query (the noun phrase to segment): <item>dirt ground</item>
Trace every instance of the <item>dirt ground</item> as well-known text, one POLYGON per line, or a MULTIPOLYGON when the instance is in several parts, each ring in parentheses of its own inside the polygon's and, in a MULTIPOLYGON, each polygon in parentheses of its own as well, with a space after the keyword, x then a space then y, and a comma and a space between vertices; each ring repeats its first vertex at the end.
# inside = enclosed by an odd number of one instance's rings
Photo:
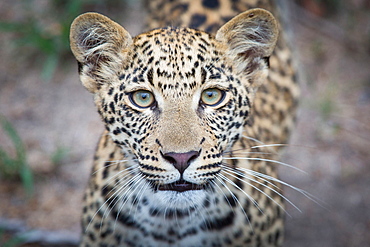
MULTIPOLYGON (((282 180, 313 195, 314 201, 287 187, 285 194, 301 211, 296 210, 293 206, 287 205, 288 216, 286 220, 286 242, 284 246, 291 247, 363 247, 370 246, 370 64, 370 6, 365 1, 353 0, 350 5, 351 9, 340 11, 326 19, 301 9, 293 9, 291 18, 294 43, 300 63, 302 92, 297 124, 290 143, 282 157, 283 161, 305 171, 301 172, 287 167, 281 167, 280 173, 282 180)), ((40 68, 31 61, 14 58, 12 49, 0 49, 0 114, 6 117, 18 131, 26 147, 28 164, 32 168, 35 178, 35 194, 27 198, 20 182, 0 178, 0 228, 8 229, 6 235, 0 234, 0 246, 6 245, 10 232, 29 233, 29 238, 45 240, 51 245, 55 242, 64 246, 75 245, 81 232, 79 223, 82 196, 90 170, 94 149, 103 126, 93 104, 92 97, 79 82, 76 63, 70 56, 49 83, 40 78, 40 68), (64 154, 57 163, 53 162, 54 155, 62 150, 64 154)), ((133 34, 138 34, 144 13, 136 3, 120 22, 133 34)), ((0 129, 0 146, 12 152, 12 144, 4 132, 0 129)), ((2 48, 10 47, 12 41, 8 34, 0 33, 2 48)), ((0 14, 7 12, 3 7, 13 6, 2 3, 0 14)))

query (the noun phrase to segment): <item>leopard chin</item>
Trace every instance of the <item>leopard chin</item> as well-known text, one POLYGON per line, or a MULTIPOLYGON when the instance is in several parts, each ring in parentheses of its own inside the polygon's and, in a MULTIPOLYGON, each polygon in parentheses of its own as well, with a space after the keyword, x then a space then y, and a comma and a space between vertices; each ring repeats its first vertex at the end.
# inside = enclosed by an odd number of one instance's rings
POLYGON ((153 197, 158 204, 158 208, 165 207, 163 208, 170 207, 171 207, 179 209, 185 209, 190 207, 194 207, 194 205, 201 205, 204 200, 205 200, 206 196, 206 192, 203 190, 190 190, 182 192, 179 192, 171 190, 158 190, 157 192, 153 193, 153 197))

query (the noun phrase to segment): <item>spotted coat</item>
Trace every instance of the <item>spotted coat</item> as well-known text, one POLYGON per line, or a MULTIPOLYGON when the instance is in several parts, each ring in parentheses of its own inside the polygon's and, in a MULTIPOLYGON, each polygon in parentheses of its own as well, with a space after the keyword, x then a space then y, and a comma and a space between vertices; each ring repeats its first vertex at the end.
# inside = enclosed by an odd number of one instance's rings
POLYGON ((82 225, 83 229, 82 246, 281 246, 283 239, 283 225, 284 211, 283 196, 277 174, 276 148, 263 145, 273 143, 285 143, 294 122, 294 114, 298 92, 289 49, 281 35, 278 40, 279 26, 272 14, 262 9, 251 9, 260 6, 278 15, 270 1, 233 1, 215 0, 191 1, 187 0, 171 1, 154 0, 146 2, 149 9, 147 25, 149 31, 132 38, 126 30, 106 17, 95 13, 87 13, 76 18, 71 27, 71 48, 79 64, 80 77, 83 84, 94 96, 95 103, 106 128, 100 140, 94 159, 94 167, 84 199, 82 225))

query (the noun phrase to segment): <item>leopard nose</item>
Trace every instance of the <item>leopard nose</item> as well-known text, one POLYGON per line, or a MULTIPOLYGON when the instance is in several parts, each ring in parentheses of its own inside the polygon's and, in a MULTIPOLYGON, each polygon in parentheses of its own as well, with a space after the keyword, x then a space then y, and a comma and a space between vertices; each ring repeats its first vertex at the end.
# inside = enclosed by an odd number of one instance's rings
POLYGON ((188 151, 190 152, 182 153, 170 152, 162 154, 162 157, 169 162, 181 173, 182 175, 185 170, 190 164, 190 163, 198 157, 199 157, 200 152, 198 151, 188 151))

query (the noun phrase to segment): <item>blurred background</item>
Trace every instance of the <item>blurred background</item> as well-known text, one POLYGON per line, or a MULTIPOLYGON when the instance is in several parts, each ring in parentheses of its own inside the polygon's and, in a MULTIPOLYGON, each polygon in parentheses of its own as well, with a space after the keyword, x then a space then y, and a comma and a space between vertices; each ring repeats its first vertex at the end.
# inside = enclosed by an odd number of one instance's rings
MULTIPOLYGON (((80 233, 81 200, 91 167, 94 150, 103 126, 93 104, 92 97, 79 82, 76 63, 69 49, 68 35, 70 23, 79 14, 88 11, 96 11, 107 15, 121 24, 134 36, 140 32, 146 14, 138 0, 109 0, 104 2, 95 0, 24 0, 20 1, 2 0, 0 4, 0 219, 0 246, 76 246, 80 233)), ((288 183, 306 191, 315 197, 316 202, 287 187, 285 194, 302 212, 287 204, 288 215, 286 219, 287 230, 285 247, 339 247, 370 246, 370 2, 366 0, 296 0, 285 2, 284 19, 288 24, 299 67, 302 90, 297 125, 290 143, 282 157, 283 161, 304 171, 300 172, 283 166, 280 171, 281 178, 288 183)))

